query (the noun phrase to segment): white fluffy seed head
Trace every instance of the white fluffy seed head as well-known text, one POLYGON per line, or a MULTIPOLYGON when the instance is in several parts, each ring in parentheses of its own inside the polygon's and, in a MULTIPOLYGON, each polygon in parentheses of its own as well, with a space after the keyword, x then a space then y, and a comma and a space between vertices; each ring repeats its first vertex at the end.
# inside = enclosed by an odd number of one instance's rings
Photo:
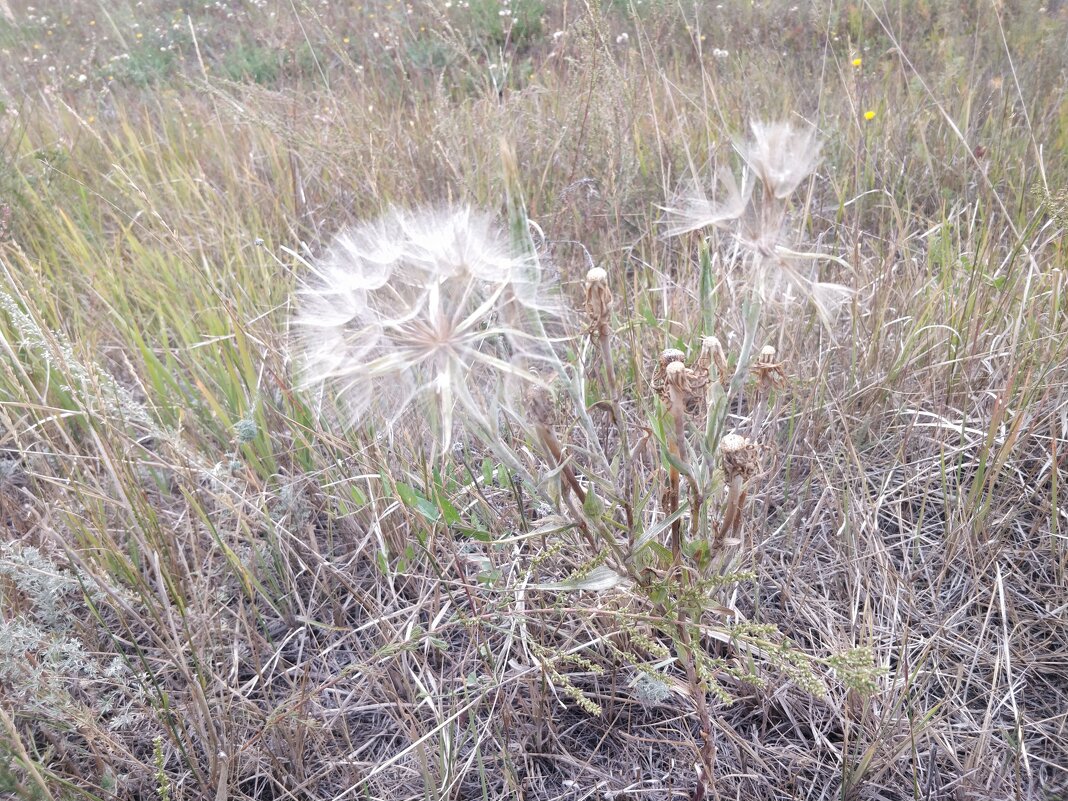
POLYGON ((750 168, 774 197, 783 200, 793 193, 804 179, 813 173, 819 161, 821 144, 813 127, 796 128, 789 122, 769 123, 753 121, 751 125, 752 137, 749 141, 737 144, 737 149, 750 168))
POLYGON ((311 272, 299 294, 293 325, 301 358, 302 384, 321 393, 331 392, 341 404, 347 424, 368 423, 377 431, 392 434, 399 428, 431 428, 443 449, 448 449, 457 415, 485 430, 494 426, 492 403, 504 375, 527 381, 530 373, 516 364, 525 356, 528 365, 552 354, 541 326, 544 298, 538 265, 512 254, 504 235, 488 217, 462 206, 440 210, 390 211, 380 219, 341 232, 311 272))
POLYGON ((594 267, 589 270, 586 275, 586 281, 591 284, 604 282, 607 281, 608 274, 605 269, 598 267, 594 267))

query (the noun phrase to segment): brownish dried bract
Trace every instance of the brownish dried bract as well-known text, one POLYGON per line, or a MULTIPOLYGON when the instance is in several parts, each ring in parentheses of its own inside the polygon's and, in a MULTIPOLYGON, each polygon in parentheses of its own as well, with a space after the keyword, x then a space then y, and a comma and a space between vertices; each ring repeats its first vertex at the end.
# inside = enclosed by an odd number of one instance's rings
POLYGON ((664 397, 664 388, 666 376, 666 372, 668 365, 676 362, 683 363, 685 358, 683 351, 673 348, 668 348, 662 352, 654 369, 651 381, 651 387, 656 394, 662 398, 664 397))
POLYGON ((772 388, 781 389, 786 385, 786 376, 783 364, 776 360, 776 350, 773 346, 767 345, 762 348, 758 358, 752 369, 757 380, 758 390, 765 391, 772 388))
POLYGON ((552 426, 555 422, 555 405, 552 393, 548 387, 537 384, 529 386, 525 393, 526 404, 532 420, 536 423, 543 426, 552 426))
POLYGON ((682 352, 675 349, 668 349, 663 352, 653 377, 653 388, 664 403, 671 409, 673 414, 695 414, 701 411, 704 405, 706 388, 709 382, 708 370, 701 368, 699 361, 696 368, 690 368, 685 365, 682 352))
POLYGON ((586 276, 585 289, 585 308, 590 321, 590 333, 596 335, 606 335, 613 298, 608 284, 607 273, 603 268, 596 267, 589 270, 586 276))
POLYGON ((696 363, 696 368, 708 374, 710 381, 712 377, 711 371, 714 366, 716 372, 716 378, 721 385, 726 387, 730 379, 729 366, 725 352, 718 338, 714 336, 709 336, 702 339, 701 352, 696 363))
POLYGON ((712 548, 714 553, 718 553, 727 543, 729 539, 736 539, 740 534, 748 489, 746 484, 759 470, 759 446, 748 438, 735 434, 728 434, 720 441, 720 451, 723 463, 723 468, 727 483, 727 497, 724 504, 722 519, 717 526, 712 548))
POLYGON ((759 445, 748 438, 735 434, 728 434, 721 439, 720 450, 723 460, 723 469, 728 482, 732 482, 739 477, 744 482, 753 477, 759 470, 759 445))

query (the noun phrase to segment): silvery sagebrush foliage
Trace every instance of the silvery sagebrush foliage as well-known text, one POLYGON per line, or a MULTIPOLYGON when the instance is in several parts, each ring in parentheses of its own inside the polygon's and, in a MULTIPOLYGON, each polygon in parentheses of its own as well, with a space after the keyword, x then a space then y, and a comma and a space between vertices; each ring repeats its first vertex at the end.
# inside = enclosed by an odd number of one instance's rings
POLYGON ((369 424, 391 439, 402 432, 418 440, 427 425, 434 434, 433 451, 446 451, 459 424, 486 436, 496 430, 501 388, 505 381, 523 383, 539 381, 530 368, 554 369, 555 356, 542 319, 554 311, 536 257, 516 254, 490 217, 464 206, 410 211, 393 208, 374 222, 364 222, 340 232, 324 255, 310 266, 310 274, 300 291, 293 326, 300 353, 302 383, 323 398, 329 391, 336 396, 350 425, 369 424))
POLYGON ((0 694, 18 714, 50 722, 65 728, 73 722, 103 722, 110 730, 126 727, 139 719, 141 707, 146 703, 139 680, 122 656, 101 653, 78 632, 78 623, 85 618, 84 605, 87 599, 100 608, 107 604, 107 596, 95 587, 93 580, 78 570, 65 568, 34 546, 17 543, 0 543, 0 634, 0 694))
POLYGON ((751 124, 751 139, 735 142, 735 148, 744 162, 740 182, 730 169, 718 168, 713 176, 720 190, 711 199, 697 181, 681 192, 674 202, 665 209, 664 236, 676 236, 711 228, 728 229, 733 235, 735 260, 748 266, 757 294, 764 301, 796 295, 809 299, 825 322, 830 320, 838 306, 851 292, 843 285, 819 281, 809 276, 815 264, 822 260, 849 266, 829 254, 799 250, 795 244, 796 234, 790 227, 790 200, 801 184, 815 172, 820 160, 821 142, 812 126, 797 127, 788 122, 765 123, 754 120, 751 124))

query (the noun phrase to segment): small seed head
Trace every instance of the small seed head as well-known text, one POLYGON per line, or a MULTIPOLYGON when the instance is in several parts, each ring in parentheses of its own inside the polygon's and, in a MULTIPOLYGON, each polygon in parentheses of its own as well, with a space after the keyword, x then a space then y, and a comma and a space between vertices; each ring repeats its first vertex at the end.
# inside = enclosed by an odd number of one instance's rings
POLYGON ((667 366, 672 363, 684 361, 685 355, 681 350, 673 348, 669 348, 662 351, 660 358, 660 363, 662 367, 666 369, 667 366))
POLYGON ((739 476, 743 481, 747 481, 759 471, 759 446, 751 440, 743 436, 735 434, 728 434, 723 437, 720 443, 720 450, 723 460, 723 469, 729 481, 739 476))
POLYGON ((685 356, 682 351, 674 348, 668 348, 662 352, 654 369, 652 377, 651 384, 653 391, 662 398, 665 398, 665 382, 667 377, 666 370, 669 365, 673 363, 684 363, 685 356))
POLYGON ((756 363, 752 368, 757 380, 758 389, 765 391, 770 388, 783 388, 786 384, 786 374, 782 364, 776 361, 777 351, 772 345, 765 345, 761 350, 756 363))
POLYGON ((607 272, 603 268, 595 267, 587 271, 585 287, 585 308, 590 320, 590 333, 607 333, 610 311, 613 300, 612 294, 607 280, 607 272))
POLYGON ((725 352, 718 338, 714 336, 707 336, 702 339, 701 351, 696 364, 701 371, 708 374, 709 380, 712 379, 711 369, 715 368, 717 377, 720 384, 725 386, 729 380, 730 376, 728 370, 729 368, 725 352))

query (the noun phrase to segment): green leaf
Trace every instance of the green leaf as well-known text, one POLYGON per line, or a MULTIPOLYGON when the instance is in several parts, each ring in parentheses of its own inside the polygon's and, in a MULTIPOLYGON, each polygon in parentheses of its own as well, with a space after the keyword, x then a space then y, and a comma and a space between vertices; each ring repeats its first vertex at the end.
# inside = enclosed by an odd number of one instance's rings
POLYGON ((410 486, 402 482, 395 482, 396 492, 404 505, 414 509, 422 516, 430 521, 436 521, 440 519, 442 513, 438 506, 423 496, 410 486))
POLYGON ((604 505, 600 500, 593 485, 589 485, 583 507, 584 513, 592 520, 598 520, 603 516, 605 509, 604 505))

